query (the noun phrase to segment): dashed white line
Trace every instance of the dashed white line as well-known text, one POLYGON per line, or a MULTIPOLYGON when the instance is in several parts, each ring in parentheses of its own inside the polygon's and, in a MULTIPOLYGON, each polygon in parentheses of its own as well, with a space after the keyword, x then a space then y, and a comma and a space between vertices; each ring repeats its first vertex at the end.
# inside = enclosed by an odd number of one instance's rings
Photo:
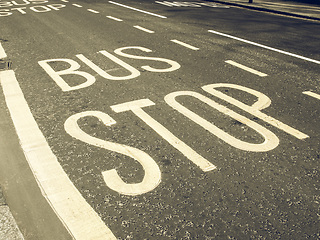
POLYGON ((109 1, 109 3, 117 5, 123 7, 133 10, 147 14, 161 18, 167 18, 167 17, 160 15, 156 14, 146 11, 135 8, 125 5, 118 3, 117 2, 109 1))
POLYGON ((227 63, 237 67, 246 71, 250 72, 259 76, 262 77, 269 76, 266 74, 251 68, 238 63, 231 60, 226 60, 228 61, 224 61, 227 63))
POLYGON ((270 50, 284 54, 290 56, 305 60, 311 62, 318 64, 320 64, 320 61, 312 59, 288 52, 274 48, 264 45, 250 41, 243 39, 230 35, 222 33, 212 30, 208 30, 208 32, 212 33, 226 37, 230 38, 247 43, 253 45, 270 50))
POLYGON ((107 18, 117 21, 121 22, 119 21, 123 21, 123 20, 112 16, 106 16, 107 18))
POLYGON ((68 3, 70 1, 66 0, 62 0, 60 1, 68 3))
POLYGON ((72 4, 72 5, 77 7, 79 8, 83 7, 81 5, 77 4, 72 4))
POLYGON ((199 48, 193 46, 188 44, 175 39, 173 40, 169 40, 171 41, 178 44, 193 50, 199 50, 199 48))
POLYGON ((98 11, 91 9, 86 9, 90 12, 96 13, 100 13, 98 11))
POLYGON ((140 26, 137 25, 135 26, 134 27, 145 32, 150 33, 154 33, 154 31, 144 28, 140 26))
POLYGON ((310 91, 306 91, 302 93, 305 94, 320 100, 320 95, 310 91))

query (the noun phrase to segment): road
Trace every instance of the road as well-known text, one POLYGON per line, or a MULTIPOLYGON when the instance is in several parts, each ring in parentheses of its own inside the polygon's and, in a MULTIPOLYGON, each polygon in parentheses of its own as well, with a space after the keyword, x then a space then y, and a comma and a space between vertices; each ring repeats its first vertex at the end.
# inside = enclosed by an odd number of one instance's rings
POLYGON ((46 0, 0 1, 0 36, 4 59, 12 63, 10 69, 0 71, 2 90, 0 94, 1 120, 1 183, 7 190, 10 205, 25 239, 305 239, 319 239, 320 164, 320 93, 319 80, 320 49, 320 24, 316 22, 286 17, 205 2, 177 3, 158 1, 46 0))

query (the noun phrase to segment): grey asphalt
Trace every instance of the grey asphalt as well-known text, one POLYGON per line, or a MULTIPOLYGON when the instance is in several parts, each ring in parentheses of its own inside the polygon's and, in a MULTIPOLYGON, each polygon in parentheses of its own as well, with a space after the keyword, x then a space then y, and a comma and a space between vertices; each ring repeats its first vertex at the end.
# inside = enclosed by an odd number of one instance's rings
POLYGON ((320 3, 316 1, 309 1, 297 0, 291 0, 293 1, 287 0, 255 0, 251 3, 247 0, 213 0, 213 2, 221 3, 233 6, 237 6, 246 8, 254 10, 264 11, 277 14, 281 14, 289 16, 293 16, 308 19, 320 21, 320 3), (309 2, 314 2, 312 3, 309 2))
MULTIPOLYGON (((316 19, 319 16, 317 8, 313 8, 312 5, 308 5, 294 4, 291 1, 290 3, 282 1, 272 1, 272 5, 269 1, 268 5, 265 0, 264 2, 266 3, 261 3, 261 1, 255 1, 257 6, 261 8, 268 9, 281 9, 281 11, 286 11, 290 13, 296 14, 300 14, 302 16, 306 16, 306 17, 311 19, 312 18, 316 19), (302 11, 301 10, 301 6, 308 10, 304 12, 302 11), (279 5, 276 4, 279 3, 279 5)), ((0 220, 1 220, 1 225, 0 229, 1 231, 0 238, 2 233, 7 234, 7 233, 10 235, 3 235, 6 236, 2 239, 22 239, 21 233, 20 232, 13 220, 12 221, 10 210, 9 212, 10 200, 8 203, 4 201, 4 197, 0 194, 1 198, 0 197, 1 208, 4 212, 0 220)), ((92 105, 99 106, 103 108, 102 104, 98 105, 101 103, 89 102, 92 100, 86 99, 86 95, 84 95, 74 106, 70 106, 70 109, 77 110, 85 109, 87 104, 88 105, 92 105)), ((116 103, 120 102, 120 98, 124 103, 126 96, 119 96, 119 98, 115 100, 116 99, 108 99, 102 92, 98 94, 100 94, 102 99, 104 99, 108 102, 112 102, 116 103)), ((42 117, 41 114, 46 111, 44 109, 40 109, 41 107, 40 105, 34 104, 34 106, 32 106, 34 111, 38 113, 38 114, 37 118, 41 120, 42 117), (37 111, 36 109, 39 107, 37 111)), ((71 93, 70 96, 61 96, 61 102, 58 103, 62 105, 65 104, 69 104, 69 101, 74 97, 71 93), (65 97, 65 99, 62 98, 65 97)), ((248 190, 244 189, 240 190, 242 191, 243 199, 239 199, 239 201, 245 201, 246 198, 248 194, 253 194, 250 189, 250 185, 248 190)), ((50 136, 51 132, 52 131, 54 130, 59 131, 63 131, 60 129, 50 129, 46 124, 44 122, 42 128, 45 129, 47 136, 50 136)), ((110 36, 110 40, 111 38, 114 43, 114 47, 116 47, 115 41, 116 43, 118 36, 123 36, 120 30, 118 31, 120 32, 114 31, 116 32, 114 36, 110 36)), ((131 95, 137 94, 141 90, 137 85, 136 89, 134 84, 130 86, 131 91, 132 91, 131 95)), ((123 203, 119 203, 118 208, 114 210, 115 213, 120 212, 122 211, 121 206, 122 205, 127 203, 128 199, 122 198, 123 203)), ((96 123, 93 121, 91 122, 85 124, 85 125, 88 129, 88 131, 93 131, 91 128, 95 127, 96 123)), ((46 46, 40 46, 41 54, 43 54, 43 56, 37 56, 37 59, 41 60, 45 55, 46 46)), ((189 204, 195 200, 191 199, 190 199, 188 195, 185 195, 185 199, 180 200, 186 204, 189 204)), ((226 199, 228 199, 227 193, 228 194, 230 194, 231 190, 230 191, 226 191, 223 193, 227 195, 223 195, 219 197, 221 202, 226 199)), ((190 228, 191 230, 193 222, 188 221, 187 220, 184 224, 187 229, 190 228)), ((79 34, 78 39, 82 42, 82 46, 85 45, 86 40, 85 37, 79 36, 82 34, 79 34)), ((298 204, 299 199, 289 199, 288 202, 289 202, 293 205, 298 204)), ((175 86, 175 87, 178 91, 179 87, 186 87, 191 85, 180 83, 175 86)), ((75 178, 74 180, 79 186, 81 189, 81 184, 80 180, 91 181, 88 179, 77 179, 75 178)), ((73 46, 67 46, 67 47, 63 49, 60 53, 62 54, 63 50, 67 52, 72 51, 73 46)), ((26 38, 32 42, 31 38, 32 39, 33 34, 32 32, 30 33, 26 33, 26 38)), ((143 126, 139 125, 140 124, 136 122, 136 132, 140 131, 143 126)), ((45 88, 40 81, 35 88, 41 90, 39 89, 45 88)), ((131 120, 129 119, 131 119, 130 115, 125 115, 125 121, 129 124, 131 120)), ((163 166, 170 165, 170 160, 164 160, 163 162, 163 166)), ((122 221, 122 226, 123 224, 125 229, 129 224, 130 226, 130 221, 126 222, 122 221)), ((55 43, 55 40, 52 40, 52 45, 54 49, 55 45, 58 49, 59 44, 55 43)), ((64 23, 63 21, 59 22, 60 26, 63 30, 60 31, 67 31, 67 29, 63 29, 63 25, 64 23)), ((86 51, 89 55, 90 51, 94 48, 91 47, 88 48, 82 51, 86 51)), ((169 90, 167 90, 165 85, 158 84, 157 87, 161 87, 166 90, 164 92, 169 90)), ((156 95, 156 93, 153 93, 153 98, 158 100, 161 97, 156 95)), ((242 1, 238 1, 234 0, 235 3, 240 4, 247 5, 242 1)), ((13 31, 19 32, 20 31, 24 32, 23 31, 23 27, 20 26, 20 30, 19 28, 13 31)), ((183 79, 183 76, 176 74, 178 75, 172 75, 172 78, 177 78, 182 77, 183 79)), ((209 77, 205 73, 205 67, 203 67, 203 76, 205 77, 209 77)), ((57 92, 51 92, 52 96, 55 96, 60 94, 57 92)), ((182 175, 183 175, 184 169, 180 169, 180 173, 178 169, 177 172, 182 175)), ((3 132, 7 123, 3 123, 2 126, 2 132, 3 132)), ((59 143, 57 142, 53 142, 57 140, 52 139, 54 140, 50 140, 52 145, 59 143)), ((24 67, 25 70, 32 66, 33 65, 28 66, 28 64, 27 63, 24 67)), ((241 211, 240 212, 236 212, 232 213, 236 216, 238 214, 243 214, 241 211)), ((183 59, 179 59, 179 62, 187 62, 189 61, 183 59)), ((174 192, 168 190, 167 193, 172 195, 173 197, 174 192)), ((266 222, 264 227, 267 229, 270 223, 266 222)), ((11 50, 11 53, 14 53, 18 55, 18 49, 17 51, 11 50)), ((20 67, 24 62, 26 60, 20 60, 20 67)), ((167 116, 161 116, 161 120, 165 120, 167 116)), ((5 186, 8 182, 1 182, 0 184, 5 186)), ((198 213, 194 213, 190 212, 189 214, 192 216, 196 215, 198 213)), ((76 168, 76 162, 72 162, 71 165, 73 164, 75 166, 71 166, 76 168)), ((233 190, 237 191, 239 190, 240 191, 235 185, 233 190)), ((50 20, 47 20, 47 26, 50 26, 50 20)), ((148 85, 152 83, 146 80, 148 79, 144 79, 148 85)), ((120 133, 120 129, 116 129, 113 131, 120 133)), ((7 189, 5 187, 4 189, 4 195, 6 195, 6 193, 7 189)), ((71 167, 70 169, 70 175, 74 174, 73 173, 71 167)), ((127 230, 127 235, 130 236, 130 232, 131 231, 127 230)), ((58 118, 59 121, 59 116, 52 116, 52 118, 58 118)), ((145 93, 147 97, 148 90, 145 89, 145 93)), ((36 183, 34 183, 36 182, 32 183, 35 189, 36 187, 36 183)), ((186 71, 185 75, 190 74, 190 76, 192 71, 189 73, 186 71)), ((30 98, 34 96, 32 96, 27 94, 27 99, 28 97, 30 98)), ((112 201, 112 199, 105 199, 105 201, 112 201)), ((186 208, 184 207, 186 206, 178 206, 182 209, 186 208)), ((97 27, 96 25, 97 31, 99 31, 100 30, 98 25, 97 27)), ((42 202, 42 207, 45 207, 45 203, 42 202)), ((166 145, 163 143, 159 143, 161 146, 166 145)), ((77 151, 81 153, 81 149, 77 149, 77 151)), ((21 159, 22 155, 21 151, 19 156, 21 159)), ((155 206, 155 208, 161 208, 161 206, 155 206)), ((104 218, 108 220, 108 216, 104 216, 104 218)), ((150 236, 152 236, 152 230, 150 230, 150 236)), ((74 30, 74 34, 76 35, 77 34, 76 30, 74 30)), ((212 56, 208 55, 207 56, 203 56, 208 58, 212 56)), ((207 214, 204 212, 201 213, 205 216, 207 214)), ((87 23, 83 21, 82 24, 84 25, 87 23)), ((58 151, 60 150, 57 150, 58 157, 60 153, 58 151)), ((12 199, 9 195, 9 200, 11 198, 14 203, 14 199, 12 199)), ((131 219, 131 223, 132 222, 136 221, 133 219, 131 219)), ((103 41, 103 39, 100 39, 96 41, 103 41)), ((103 84, 99 83, 101 86, 101 90, 103 85, 103 84)), ((8 156, 5 154, 0 154, 3 156, 8 156)), ((190 190, 193 186, 188 186, 190 190)), ((57 230, 55 231, 59 231, 58 229, 62 226, 56 228, 57 230)), ((32 239, 32 237, 28 236, 26 236, 30 239, 32 239)), ((76 27, 75 24, 72 24, 73 27, 76 27)), ((153 151, 158 151, 157 149, 153 149, 153 151)), ((204 180, 206 177, 204 174, 203 176, 204 180)), ((265 200, 269 200, 269 198, 264 198, 265 200)), ((59 34, 59 30, 57 30, 57 34, 59 34)), ((158 45, 154 42, 154 46, 158 45)), ((301 53, 304 49, 300 49, 301 53)), ((275 90, 278 86, 274 86, 275 90)), ((276 193, 273 197, 277 197, 276 193)), ((225 205, 224 207, 226 208, 229 206, 225 205)), ((134 137, 139 138, 139 135, 134 137)), ((124 142, 128 140, 124 139, 123 139, 124 142)), ((185 187, 182 184, 181 188, 185 187)), ((205 204, 205 201, 200 203, 205 204)), ((118 220, 121 224, 121 220, 122 219, 118 220)), ((115 230, 118 231, 120 235, 120 230, 115 230)), ((21 45, 23 43, 22 39, 21 41, 21 45)), ((54 51, 51 52, 52 56, 54 51)), ((91 15, 90 18, 94 18, 91 15)), ((146 42, 149 39, 145 39, 146 42)), ((231 75, 231 73, 229 77, 233 77, 231 75)), ((31 80, 33 76, 30 76, 31 80)), ((125 90, 125 86, 121 86, 124 88, 125 90)), ((41 99, 37 99, 40 101, 41 103, 41 99)), ((292 113, 294 110, 296 109, 292 109, 292 113)), ((121 140, 121 136, 117 136, 120 138, 121 140)), ((16 141, 14 144, 18 144, 16 141)), ((93 150, 89 148, 89 151, 93 150)), ((18 167, 19 165, 17 166, 12 166, 14 167, 18 167)), ((176 179, 170 179, 173 181, 176 179)), ((114 199, 118 199, 115 196, 114 199)), ((99 209, 99 206, 97 206, 97 209, 99 209)), ((196 206, 199 208, 200 210, 200 206, 196 206)), ((167 215, 167 212, 163 213, 167 215)), ((178 218, 174 220, 178 221, 178 218)), ((151 226, 147 226, 148 229, 151 226)), ((44 73, 42 76, 45 77, 44 73)), ((83 171, 86 172, 85 168, 83 171)), ((20 75, 22 71, 20 70, 20 75)), ((5 131, 10 131, 6 129, 5 131)), ((140 136, 143 140, 143 135, 142 137, 140 136)), ((169 168, 167 170, 169 173, 169 168)), ((243 236, 239 234, 240 237, 243 236)), ((118 40, 121 41, 125 41, 123 40, 118 40)), ((290 147, 290 144, 287 146, 290 147)), ((118 39, 122 39, 124 38, 120 38, 118 39)), ((26 88, 27 90, 27 86, 25 86, 26 88)), ((155 115, 156 111, 154 111, 155 115)), ((6 136, 8 136, 8 132, 6 136)), ((163 148, 167 148, 169 147, 165 147, 163 148)), ((223 185, 221 182, 219 183, 223 185)), ((254 207, 258 207, 260 206, 256 206, 254 207)), ((266 213, 267 215, 267 211, 266 209, 266 213)), ((254 211, 252 211, 253 213, 254 215, 254 211)), ((107 37, 107 33, 106 36, 104 37, 107 37)), ((39 97, 38 95, 36 98, 39 97)), ((129 96, 128 99, 126 100, 129 100, 129 96)), ((182 168, 184 167, 179 166, 182 168)), ((204 189, 200 188, 205 191, 204 189)), ((66 233, 63 234, 67 235, 66 233)), ((87 5, 90 6, 90 4, 87 5)), ((183 26, 180 27, 183 28, 183 26)), ((129 32, 133 30, 128 31, 129 32)), ((179 34, 176 35, 179 36, 179 34)), ((155 89, 154 92, 156 92, 155 89)), ((185 137, 188 138, 188 136, 185 137)), ((155 141, 157 141, 156 138, 155 141)), ((8 162, 8 160, 5 161, 8 162)), ((64 163, 67 164, 67 162, 64 163)), ((51 217, 54 218, 54 216, 51 217)), ((185 218, 188 219, 188 217, 185 218)), ((285 221, 284 218, 283 221, 285 221)), ((145 20, 141 21, 142 22, 145 20)), ((173 31, 175 30, 170 30, 173 31)), ((64 39, 59 39, 62 40, 64 39)), ((15 153, 18 154, 20 153, 15 153)), ((23 163, 18 163, 21 164, 23 163)), ((30 181, 32 180, 27 180, 30 181)), ((15 190, 10 190, 13 191, 15 190)))

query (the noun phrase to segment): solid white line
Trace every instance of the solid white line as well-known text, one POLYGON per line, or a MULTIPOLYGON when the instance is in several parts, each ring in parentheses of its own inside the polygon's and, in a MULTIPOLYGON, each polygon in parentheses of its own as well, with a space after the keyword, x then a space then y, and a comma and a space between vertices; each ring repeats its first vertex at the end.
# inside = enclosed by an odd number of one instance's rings
POLYGON ((114 235, 97 214, 85 200, 70 180, 59 163, 56 157, 53 153, 37 124, 31 112, 16 78, 13 70, 0 71, 0 83, 2 86, 5 100, 13 122, 22 148, 31 169, 44 196, 73 238, 78 240, 97 239, 116 239, 114 235))
POLYGON ((135 8, 125 5, 115 2, 111 1, 108 2, 122 7, 123 7, 133 10, 147 14, 161 18, 167 18, 167 17, 160 15, 149 12, 135 8))
POLYGON ((82 6, 78 4, 71 4, 74 6, 81 8, 82 6))
POLYGON ((114 17, 110 16, 106 16, 107 18, 117 21, 121 22, 119 21, 123 21, 124 20, 114 17))
POLYGON ((218 35, 219 35, 234 39, 240 41, 253 45, 270 50, 284 54, 290 56, 305 60, 311 62, 318 64, 320 64, 320 61, 312 59, 295 54, 291 53, 285 51, 270 47, 250 41, 233 36, 226 34, 211 30, 209 30, 207 31, 218 35))
POLYGON ((140 30, 144 31, 148 33, 154 33, 154 31, 144 28, 140 26, 137 25, 135 26, 134 27, 140 30))
POLYGON ((89 11, 94 13, 98 13, 100 12, 90 9, 86 9, 89 11))
POLYGON ((169 41, 171 41, 178 44, 193 50, 199 50, 199 48, 192 46, 186 43, 182 42, 178 40, 174 40, 176 39, 172 40, 169 41))
POLYGON ((0 59, 6 58, 7 56, 1 44, 1 41, 0 43, 0 59))
POLYGON ((312 92, 310 91, 306 91, 302 93, 305 94, 320 100, 320 95, 312 92))
POLYGON ((250 72, 259 76, 262 77, 268 76, 267 74, 263 73, 248 67, 238 63, 231 60, 229 60, 225 61, 225 62, 237 67, 249 72, 250 72))

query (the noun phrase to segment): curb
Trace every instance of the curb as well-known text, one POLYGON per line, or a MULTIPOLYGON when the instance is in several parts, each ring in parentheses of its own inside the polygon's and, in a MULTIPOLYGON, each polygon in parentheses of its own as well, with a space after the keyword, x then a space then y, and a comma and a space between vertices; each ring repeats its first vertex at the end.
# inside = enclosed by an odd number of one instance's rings
POLYGON ((241 7, 259 11, 263 11, 272 13, 277 14, 300 18, 310 20, 320 21, 320 18, 316 17, 309 16, 293 13, 276 10, 271 9, 267 8, 252 6, 250 6, 246 4, 236 3, 228 2, 217 0, 207 0, 205 1, 215 2, 228 5, 241 7))
POLYGON ((16 222, 12 215, 3 195, 1 187, 0 188, 0 239, 13 240, 24 240, 24 238, 18 227, 16 222))

